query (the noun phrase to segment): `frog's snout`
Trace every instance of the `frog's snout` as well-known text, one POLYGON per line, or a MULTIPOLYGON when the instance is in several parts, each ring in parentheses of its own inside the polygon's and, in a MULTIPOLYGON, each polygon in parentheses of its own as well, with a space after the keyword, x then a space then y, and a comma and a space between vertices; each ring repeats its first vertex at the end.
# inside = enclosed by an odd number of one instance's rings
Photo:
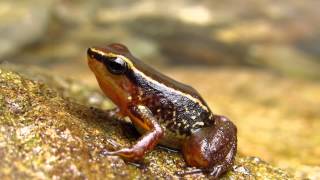
POLYGON ((87 51, 87 55, 92 58, 93 58, 95 53, 94 52, 92 49, 93 48, 88 48, 87 51))

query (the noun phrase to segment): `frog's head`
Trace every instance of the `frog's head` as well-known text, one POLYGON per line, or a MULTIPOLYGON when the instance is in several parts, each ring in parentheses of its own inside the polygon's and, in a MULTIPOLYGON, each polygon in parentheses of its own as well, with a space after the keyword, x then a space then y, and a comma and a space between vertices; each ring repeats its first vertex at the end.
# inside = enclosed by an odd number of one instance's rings
POLYGON ((132 72, 133 67, 133 63, 130 59, 132 56, 129 51, 124 45, 118 44, 111 44, 104 47, 92 47, 87 50, 88 62, 90 68, 94 73, 101 88, 104 92, 114 103, 120 107, 120 109, 125 109, 125 107, 132 98, 132 94, 135 90, 135 86, 133 82, 128 78, 128 74, 132 72))

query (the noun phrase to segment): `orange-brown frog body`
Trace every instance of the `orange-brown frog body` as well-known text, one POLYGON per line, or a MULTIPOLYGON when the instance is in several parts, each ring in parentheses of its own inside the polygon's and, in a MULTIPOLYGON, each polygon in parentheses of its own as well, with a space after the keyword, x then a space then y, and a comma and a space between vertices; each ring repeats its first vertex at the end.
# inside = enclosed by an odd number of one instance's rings
POLYGON ((214 177, 218 177, 232 167, 237 147, 237 130, 234 124, 225 117, 213 114, 208 106, 196 90, 191 87, 176 81, 164 75, 135 58, 124 45, 118 44, 111 44, 104 47, 97 47, 89 48, 87 52, 89 66, 94 73, 100 86, 103 91, 118 107, 117 114, 123 117, 128 116, 131 120, 142 136, 132 147, 122 149, 112 152, 108 152, 109 155, 117 155, 129 160, 133 161, 141 159, 147 151, 152 150, 158 143, 172 148, 181 149, 188 165, 195 166, 200 169, 185 173, 206 172, 214 177))

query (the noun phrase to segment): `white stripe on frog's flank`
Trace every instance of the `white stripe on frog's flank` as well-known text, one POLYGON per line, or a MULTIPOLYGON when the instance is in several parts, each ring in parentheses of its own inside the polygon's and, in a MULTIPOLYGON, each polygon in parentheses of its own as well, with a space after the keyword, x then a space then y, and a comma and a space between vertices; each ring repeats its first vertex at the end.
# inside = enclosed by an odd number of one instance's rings
POLYGON ((199 104, 202 108, 204 110, 208 112, 209 112, 208 107, 203 104, 200 100, 190 95, 173 88, 174 87, 170 87, 160 82, 153 79, 142 72, 136 68, 132 62, 126 57, 122 55, 120 55, 113 53, 110 52, 106 53, 102 51, 98 50, 94 48, 91 48, 93 52, 97 53, 103 56, 110 57, 120 57, 127 62, 127 63, 135 72, 140 74, 141 76, 145 78, 149 81, 160 86, 165 87, 163 88, 168 88, 173 91, 185 97, 186 97, 194 102, 199 104))
POLYGON ((198 126, 201 126, 199 127, 204 126, 204 122, 194 122, 196 123, 192 124, 192 127, 195 128, 198 126))

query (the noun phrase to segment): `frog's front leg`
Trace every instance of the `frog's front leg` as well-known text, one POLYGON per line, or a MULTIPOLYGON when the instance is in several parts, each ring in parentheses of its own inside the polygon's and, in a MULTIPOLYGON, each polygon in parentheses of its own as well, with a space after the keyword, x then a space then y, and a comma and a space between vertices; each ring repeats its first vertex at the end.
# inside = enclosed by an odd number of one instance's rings
POLYGON ((146 107, 141 105, 137 105, 139 106, 133 106, 129 108, 129 109, 131 113, 134 117, 130 117, 136 120, 134 121, 138 121, 143 124, 143 125, 147 131, 136 143, 136 144, 129 148, 125 148, 115 151, 105 153, 108 155, 117 155, 121 157, 130 161, 135 161, 141 159, 147 151, 151 150, 156 146, 163 135, 163 130, 157 120, 153 115, 151 111, 146 107))
POLYGON ((225 117, 215 115, 214 118, 215 123, 210 127, 206 127, 199 130, 193 133, 186 142, 183 143, 182 150, 185 158, 188 165, 194 166, 200 168, 202 168, 187 172, 182 172, 181 175, 202 172, 209 173, 213 178, 217 178, 231 168, 234 161, 237 148, 237 131, 236 127, 230 120, 225 117))

